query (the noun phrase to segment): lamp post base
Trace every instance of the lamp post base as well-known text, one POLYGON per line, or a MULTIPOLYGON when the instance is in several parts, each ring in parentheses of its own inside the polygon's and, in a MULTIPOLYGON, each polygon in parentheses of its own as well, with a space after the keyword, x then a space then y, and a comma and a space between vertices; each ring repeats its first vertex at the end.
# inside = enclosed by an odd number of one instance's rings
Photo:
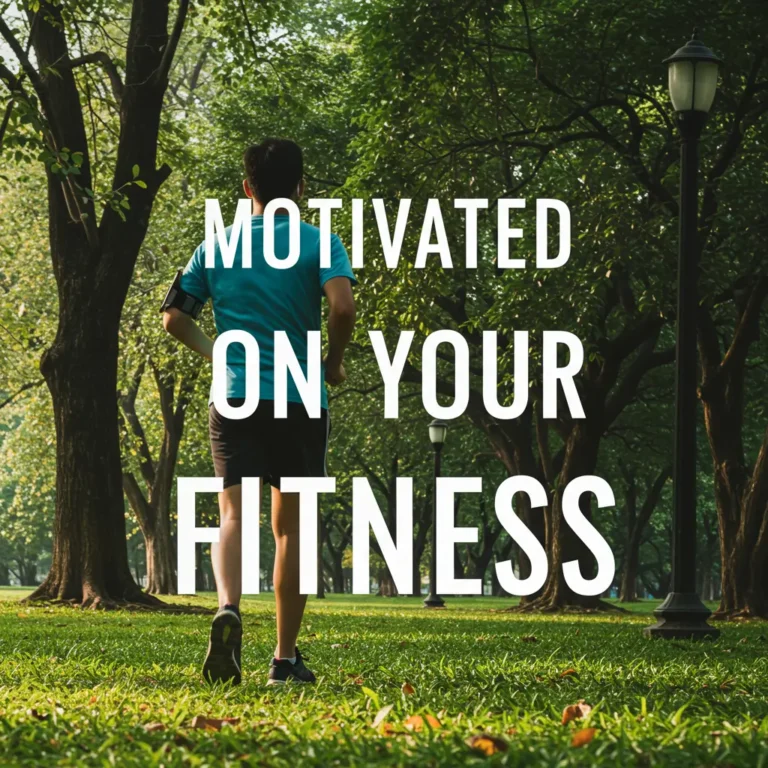
POLYGON ((647 637, 659 637, 665 639, 687 639, 714 640, 720 635, 720 631, 707 623, 707 619, 711 615, 711 611, 704 605, 696 593, 676 592, 670 592, 662 604, 653 613, 658 619, 657 624, 645 628, 642 633, 647 637))
POLYGON ((439 596, 434 594, 435 593, 431 593, 423 602, 424 607, 431 608, 439 608, 444 607, 445 604, 443 599, 439 596))

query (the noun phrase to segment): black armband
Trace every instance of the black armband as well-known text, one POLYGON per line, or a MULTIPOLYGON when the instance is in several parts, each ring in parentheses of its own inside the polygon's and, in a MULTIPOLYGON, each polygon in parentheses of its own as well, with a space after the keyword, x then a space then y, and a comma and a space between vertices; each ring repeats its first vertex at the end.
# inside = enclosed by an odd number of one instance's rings
POLYGON ((182 271, 180 268, 177 272, 173 282, 166 295, 160 308, 160 312, 164 312, 171 308, 177 308, 182 312, 189 315, 194 319, 197 319, 205 303, 194 296, 184 291, 181 287, 181 281, 182 271))

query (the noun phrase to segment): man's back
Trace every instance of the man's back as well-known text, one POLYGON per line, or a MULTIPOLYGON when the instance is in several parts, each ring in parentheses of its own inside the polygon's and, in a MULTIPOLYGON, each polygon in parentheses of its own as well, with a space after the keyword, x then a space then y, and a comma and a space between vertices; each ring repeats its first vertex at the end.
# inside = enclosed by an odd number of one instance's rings
MULTIPOLYGON (((331 267, 320 268, 320 229, 301 221, 299 257, 295 265, 280 270, 267 263, 263 256, 264 233, 264 218, 260 214, 251 217, 252 239, 251 267, 243 269, 241 243, 237 248, 233 265, 229 269, 224 265, 217 245, 213 268, 205 268, 205 243, 198 247, 184 271, 181 285, 184 290, 203 301, 211 298, 218 335, 230 330, 242 330, 252 334, 260 347, 260 398, 274 400, 274 331, 286 332, 298 360, 306 373, 307 349, 307 332, 321 330, 321 307, 324 285, 329 279, 342 276, 354 280, 345 249, 337 235, 331 235, 331 267)), ((227 397, 245 397, 244 350, 240 344, 232 344, 228 351, 227 380, 227 397)), ((288 216, 274 216, 274 249, 276 258, 280 260, 287 258, 290 246, 288 216)), ((290 375, 288 381, 288 402, 302 402, 290 375)), ((327 408, 327 395, 323 386, 322 407, 327 408)))

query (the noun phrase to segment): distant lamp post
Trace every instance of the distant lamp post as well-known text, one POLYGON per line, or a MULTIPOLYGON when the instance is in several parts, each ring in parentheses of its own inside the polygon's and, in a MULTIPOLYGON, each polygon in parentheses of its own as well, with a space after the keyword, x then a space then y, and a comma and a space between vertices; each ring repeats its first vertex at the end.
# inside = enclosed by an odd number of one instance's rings
POLYGON ((447 432, 447 424, 439 420, 433 420, 429 425, 429 435, 434 451, 434 475, 431 536, 431 554, 429 588, 429 595, 424 601, 424 606, 430 608, 444 607, 444 600, 437 594, 436 579, 436 570, 437 554, 436 550, 437 530, 437 479, 440 475, 441 467, 441 453, 447 432))
POLYGON ((675 111, 681 139, 680 201, 679 214, 679 249, 677 293, 675 437, 673 484, 672 590, 655 612, 659 623, 644 630, 646 636, 674 639, 716 638, 720 632, 707 623, 710 612, 699 598, 696 587, 696 474, 697 382, 697 285, 699 264, 698 219, 698 142, 715 95, 720 59, 697 39, 695 29, 693 39, 667 59, 670 97, 675 111))

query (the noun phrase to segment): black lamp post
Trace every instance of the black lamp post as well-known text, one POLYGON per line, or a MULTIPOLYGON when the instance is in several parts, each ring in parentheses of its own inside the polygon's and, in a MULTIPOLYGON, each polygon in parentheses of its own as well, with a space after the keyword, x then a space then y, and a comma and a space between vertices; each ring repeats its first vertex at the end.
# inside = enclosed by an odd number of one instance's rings
POLYGON ((440 475, 440 467, 441 453, 447 432, 447 424, 439 420, 433 420, 429 425, 429 435, 434 451, 434 476, 431 535, 431 554, 429 588, 429 595, 424 601, 424 606, 428 608, 438 608, 444 606, 444 600, 437 594, 436 581, 436 570, 437 554, 436 550, 437 528, 437 479, 440 475))
POLYGON ((719 59, 697 39, 695 29, 693 39, 667 59, 670 97, 675 111, 681 138, 681 153, 677 303, 675 433, 673 491, 672 589, 655 613, 659 623, 643 630, 647 636, 674 639, 716 638, 720 632, 706 623, 710 613, 696 591, 696 479, 697 375, 697 285, 699 265, 698 219, 698 142, 716 91, 719 59))

